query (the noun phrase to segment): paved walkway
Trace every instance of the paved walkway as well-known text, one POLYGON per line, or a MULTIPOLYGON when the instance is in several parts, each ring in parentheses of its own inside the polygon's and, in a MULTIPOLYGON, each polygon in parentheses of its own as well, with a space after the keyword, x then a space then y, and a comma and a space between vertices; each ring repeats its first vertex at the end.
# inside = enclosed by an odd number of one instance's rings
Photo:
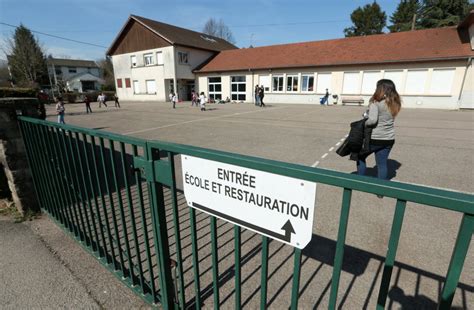
POLYGON ((145 304, 118 281, 112 275, 45 216, 30 222, 14 223, 11 218, 0 216, 0 309, 49 309, 53 308, 86 309, 94 309, 143 308, 145 304))

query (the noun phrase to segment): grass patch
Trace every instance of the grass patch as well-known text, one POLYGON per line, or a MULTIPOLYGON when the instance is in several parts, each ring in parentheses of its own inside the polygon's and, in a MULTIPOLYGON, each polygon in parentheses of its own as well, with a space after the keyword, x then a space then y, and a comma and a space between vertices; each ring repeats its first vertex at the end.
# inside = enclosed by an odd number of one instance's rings
POLYGON ((0 216, 7 216, 13 218, 16 223, 22 222, 24 221, 31 220, 37 217, 37 214, 30 210, 26 210, 25 214, 21 214, 17 209, 14 202, 7 199, 0 199, 0 216))

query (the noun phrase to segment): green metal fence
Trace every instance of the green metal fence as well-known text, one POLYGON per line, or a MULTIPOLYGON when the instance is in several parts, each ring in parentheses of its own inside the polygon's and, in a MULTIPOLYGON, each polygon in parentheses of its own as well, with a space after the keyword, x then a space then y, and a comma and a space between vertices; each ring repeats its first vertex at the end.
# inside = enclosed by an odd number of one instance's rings
MULTIPOLYGON (((329 309, 336 309, 339 284, 342 268, 352 191, 358 191, 396 198, 395 211, 378 295, 377 309, 385 308, 407 201, 458 212, 463 215, 439 302, 439 309, 449 309, 457 287, 474 229, 474 199, 473 195, 363 177, 337 172, 183 145, 138 139, 106 132, 21 117, 19 123, 26 147, 38 198, 42 208, 86 249, 136 293, 150 303, 168 309, 201 308, 203 297, 212 295, 215 310, 222 304, 220 287, 233 278, 232 294, 236 309, 243 307, 241 290, 246 279, 242 279, 242 266, 260 254, 260 308, 265 309, 269 304, 267 299, 269 272, 269 238, 252 236, 262 241, 243 256, 242 246, 251 240, 239 226, 226 224, 212 216, 203 217, 185 203, 183 194, 178 188, 179 179, 176 156, 188 155, 342 188, 343 195, 330 289, 329 309), (202 261, 209 258, 211 263, 207 268, 213 275, 204 289, 201 285, 202 261), (220 247, 231 247, 233 255, 221 255, 220 247), (192 262, 192 267, 182 264, 189 258, 192 262), (225 271, 219 270, 223 263, 229 265, 225 271), (210 249, 203 255, 201 250, 209 245, 210 249)), ((290 308, 297 309, 300 289, 302 250, 294 249, 291 254, 293 261, 290 308)))

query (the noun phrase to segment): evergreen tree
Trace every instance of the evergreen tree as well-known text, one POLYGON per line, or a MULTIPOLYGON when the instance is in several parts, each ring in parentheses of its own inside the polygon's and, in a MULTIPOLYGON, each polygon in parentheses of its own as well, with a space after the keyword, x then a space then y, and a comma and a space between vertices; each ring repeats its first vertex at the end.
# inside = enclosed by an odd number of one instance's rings
POLYGON ((372 4, 368 4, 363 7, 359 7, 351 13, 351 19, 354 25, 348 28, 344 29, 345 37, 370 35, 383 33, 383 29, 386 25, 386 16, 385 12, 381 10, 380 6, 374 1, 372 4))
POLYGON ((31 87, 37 87, 46 82, 47 80, 47 68, 45 56, 38 41, 29 29, 22 25, 16 28, 16 29, 12 39, 9 40, 10 54, 7 58, 9 63, 11 72, 15 83, 20 86, 31 87))
POLYGON ((434 28, 458 25, 469 12, 469 10, 474 8, 474 4, 470 4, 468 0, 424 0, 421 12, 421 18, 420 23, 422 28, 434 28))
POLYGON ((413 18, 415 17, 415 29, 419 22, 420 18, 419 13, 421 6, 419 0, 402 0, 398 5, 396 10, 389 18, 392 25, 388 27, 391 32, 396 32, 407 31, 412 29, 413 18))

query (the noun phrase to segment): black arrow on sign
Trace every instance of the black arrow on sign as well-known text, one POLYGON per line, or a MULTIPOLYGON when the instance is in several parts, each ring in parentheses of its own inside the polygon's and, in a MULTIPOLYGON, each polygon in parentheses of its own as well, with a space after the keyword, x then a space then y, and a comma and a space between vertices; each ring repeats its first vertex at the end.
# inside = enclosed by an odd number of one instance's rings
POLYGON ((272 237, 272 238, 281 240, 286 242, 291 243, 291 234, 295 232, 290 220, 286 220, 288 221, 280 228, 285 231, 284 235, 255 225, 241 220, 220 212, 214 210, 193 202, 192 205, 194 208, 198 209, 215 216, 235 223, 241 226, 257 231, 261 233, 272 237))

